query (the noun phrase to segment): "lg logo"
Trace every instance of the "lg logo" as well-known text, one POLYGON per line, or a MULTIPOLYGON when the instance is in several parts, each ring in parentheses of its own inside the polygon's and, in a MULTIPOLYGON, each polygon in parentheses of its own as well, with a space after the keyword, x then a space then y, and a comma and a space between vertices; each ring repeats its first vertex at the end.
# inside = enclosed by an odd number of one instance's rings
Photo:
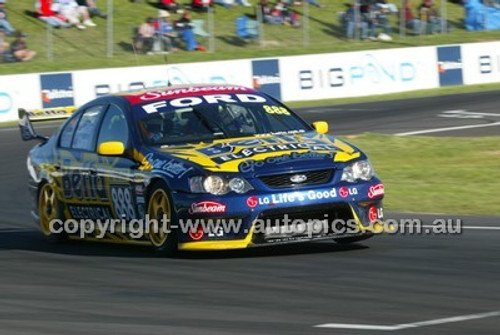
POLYGON ((12 109, 13 105, 13 101, 10 95, 4 92, 0 92, 0 114, 4 114, 9 112, 12 109))

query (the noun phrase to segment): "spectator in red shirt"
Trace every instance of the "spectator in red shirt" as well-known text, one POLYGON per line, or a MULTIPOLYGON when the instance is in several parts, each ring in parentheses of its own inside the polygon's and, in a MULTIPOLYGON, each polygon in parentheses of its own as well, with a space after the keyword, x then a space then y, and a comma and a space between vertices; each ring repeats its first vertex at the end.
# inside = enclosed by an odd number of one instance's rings
POLYGON ((191 9, 203 11, 205 12, 209 10, 207 9, 212 6, 213 6, 213 0, 192 0, 191 6, 193 8, 191 9))
POLYGON ((406 27, 412 30, 413 33, 418 34, 420 33, 421 25, 421 21, 414 16, 412 12, 411 5, 410 1, 406 0, 405 0, 404 5, 404 14, 406 27))
POLYGON ((72 26, 65 21, 63 17, 59 16, 58 13, 54 12, 51 8, 52 6, 53 0, 39 0, 35 5, 37 12, 37 17, 41 20, 56 28, 66 28, 72 26))
POLYGON ((159 5, 161 8, 170 12, 175 12, 179 9, 179 5, 176 2, 176 0, 159 0, 159 5))

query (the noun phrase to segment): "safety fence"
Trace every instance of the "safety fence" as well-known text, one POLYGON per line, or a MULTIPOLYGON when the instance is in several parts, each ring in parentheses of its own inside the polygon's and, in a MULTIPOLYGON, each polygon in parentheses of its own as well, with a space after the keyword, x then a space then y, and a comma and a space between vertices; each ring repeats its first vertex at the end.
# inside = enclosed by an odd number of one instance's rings
POLYGON ((0 76, 0 121, 16 120, 18 108, 35 109, 48 108, 47 118, 61 112, 58 107, 81 105, 99 96, 111 93, 180 84, 206 83, 219 84, 234 84, 253 87, 285 101, 290 101, 363 96, 435 88, 443 86, 500 82, 500 42, 489 42, 457 45, 391 49, 269 58, 235 60, 195 63, 87 70, 69 72, 45 73, 0 76))

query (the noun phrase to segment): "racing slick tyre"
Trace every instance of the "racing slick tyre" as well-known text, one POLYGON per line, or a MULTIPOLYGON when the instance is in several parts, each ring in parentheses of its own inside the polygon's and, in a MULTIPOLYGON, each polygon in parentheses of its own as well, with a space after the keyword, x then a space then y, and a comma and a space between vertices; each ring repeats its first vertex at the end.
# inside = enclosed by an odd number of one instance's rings
POLYGON ((368 233, 361 235, 357 236, 347 237, 334 239, 334 240, 336 243, 344 245, 354 243, 370 238, 375 234, 372 233, 368 233))
POLYGON ((147 213, 149 216, 149 225, 147 233, 150 241, 155 250, 167 256, 171 256, 175 255, 178 249, 178 244, 177 231, 171 228, 171 224, 175 218, 171 198, 168 193, 166 185, 164 182, 159 181, 154 183, 148 192, 147 203, 147 213), (166 227, 163 226, 164 218, 167 219, 166 223, 166 227), (155 220, 159 225, 154 225, 155 220))
POLYGON ((54 189, 52 185, 48 183, 43 183, 39 189, 38 196, 38 210, 40 229, 48 241, 52 243, 58 243, 66 241, 68 238, 67 234, 63 232, 59 233, 55 233, 51 231, 50 226, 51 222, 58 219, 64 222, 64 216, 62 213, 62 206, 58 199, 54 189))

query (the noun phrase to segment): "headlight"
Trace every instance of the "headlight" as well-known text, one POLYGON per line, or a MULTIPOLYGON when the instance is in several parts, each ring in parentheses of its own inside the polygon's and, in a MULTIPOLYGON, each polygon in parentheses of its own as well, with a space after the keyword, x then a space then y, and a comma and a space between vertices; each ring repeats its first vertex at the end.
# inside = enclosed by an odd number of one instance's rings
POLYGON ((375 173, 372 164, 367 160, 361 160, 349 165, 344 168, 341 180, 349 182, 354 182, 359 179, 366 181, 372 179, 375 173))
POLYGON ((226 194, 231 191, 235 192, 240 194, 245 193, 253 189, 253 188, 245 179, 237 177, 233 178, 225 178, 221 176, 215 175, 210 175, 206 177, 199 176, 193 177, 189 179, 189 184, 191 192, 196 193, 208 193, 216 195, 222 195, 226 194))

